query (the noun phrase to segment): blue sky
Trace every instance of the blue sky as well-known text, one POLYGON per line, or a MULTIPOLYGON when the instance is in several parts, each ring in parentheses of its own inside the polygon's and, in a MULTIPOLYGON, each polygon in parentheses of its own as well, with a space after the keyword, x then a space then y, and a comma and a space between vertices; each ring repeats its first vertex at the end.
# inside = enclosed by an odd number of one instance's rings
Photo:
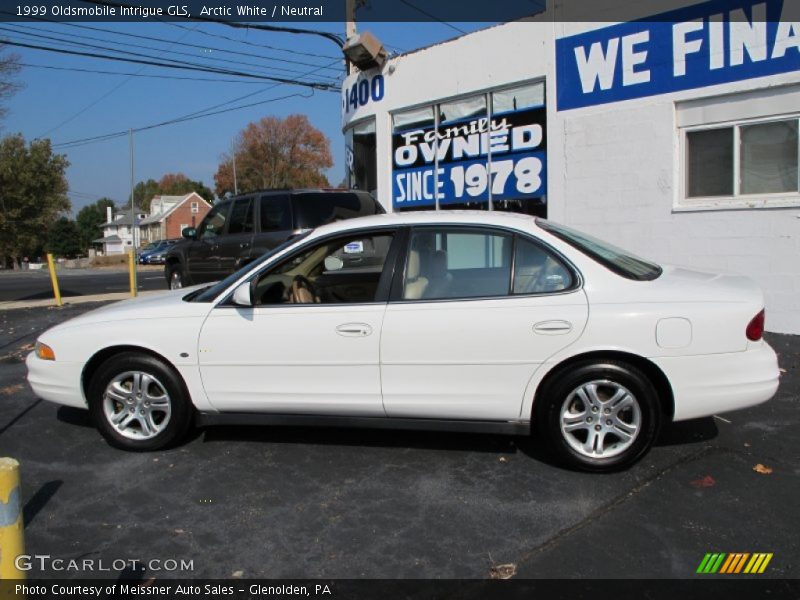
MULTIPOLYGON (((235 104, 244 104, 292 94, 310 95, 309 88, 287 85, 270 88, 270 82, 226 83, 109 75, 25 67, 18 78, 25 87, 7 102, 8 114, 0 126, 0 135, 21 132, 27 139, 50 137, 54 144, 140 127, 179 117, 255 92, 253 96, 235 104)), ((258 70, 259 66, 236 66, 241 61, 287 70, 262 72, 290 78, 316 68, 288 62, 293 60, 315 65, 332 63, 336 58, 318 58, 314 56, 337 57, 336 45, 320 37, 235 29, 210 23, 182 23, 183 29, 167 23, 90 23, 104 31, 86 30, 59 23, 25 24, 26 29, 2 22, 0 36, 26 42, 93 52, 103 51, 59 44, 53 41, 25 36, 20 32, 67 38, 88 44, 105 45, 99 39, 129 44, 128 50, 159 56, 173 56, 173 50, 197 55, 175 57, 232 69, 258 70), (119 36, 112 31, 175 40, 170 44, 119 36), (242 41, 289 49, 283 52, 238 42, 242 41), (233 51, 277 59, 270 61, 229 53, 233 51), (209 36, 201 31, 234 38, 236 42, 209 36), (237 64, 209 61, 209 59, 234 60, 237 64), (222 51, 208 51, 208 45, 222 51), (142 45, 161 50, 144 49, 142 45)), ((344 142, 340 127, 340 93, 316 91, 308 98, 296 97, 134 134, 136 180, 158 178, 169 172, 181 172, 213 188, 213 177, 222 156, 234 138, 248 123, 267 115, 283 116, 301 112, 330 139, 335 166, 327 174, 332 184, 338 184, 344 177, 344 142)), ((124 202, 130 190, 128 139, 124 137, 57 151, 65 153, 71 163, 68 174, 73 212, 105 195, 124 202)), ((234 79, 230 77, 58 54, 31 49, 14 48, 25 64, 156 75, 234 79)), ((419 23, 380 23, 358 24, 359 30, 370 30, 393 52, 415 49, 460 35, 456 29, 439 22, 419 23)), ((331 70, 322 70, 313 76, 341 82, 340 62, 331 70)), ((343 23, 297 25, 343 34, 343 23)), ((487 23, 453 23, 459 30, 472 31, 486 27, 487 23)))

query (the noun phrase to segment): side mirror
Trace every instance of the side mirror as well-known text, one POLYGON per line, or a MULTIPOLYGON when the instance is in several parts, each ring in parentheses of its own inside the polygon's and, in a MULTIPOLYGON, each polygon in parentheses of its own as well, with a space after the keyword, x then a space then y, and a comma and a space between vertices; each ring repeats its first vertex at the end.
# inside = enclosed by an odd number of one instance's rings
POLYGON ((246 282, 239 285, 234 291, 232 298, 233 303, 238 306, 253 306, 251 285, 250 282, 246 282))
POLYGON ((183 238, 190 239, 196 239, 197 237, 197 232, 196 228, 192 227, 187 227, 183 229, 181 233, 183 238))

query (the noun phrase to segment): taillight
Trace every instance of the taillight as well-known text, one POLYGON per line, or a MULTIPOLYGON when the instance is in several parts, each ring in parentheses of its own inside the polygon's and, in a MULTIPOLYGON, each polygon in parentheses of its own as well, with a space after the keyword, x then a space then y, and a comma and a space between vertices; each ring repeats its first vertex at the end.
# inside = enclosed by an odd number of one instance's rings
POLYGON ((765 317, 765 310, 763 309, 748 323, 746 330, 746 335, 749 341, 757 341, 761 339, 764 331, 765 317))

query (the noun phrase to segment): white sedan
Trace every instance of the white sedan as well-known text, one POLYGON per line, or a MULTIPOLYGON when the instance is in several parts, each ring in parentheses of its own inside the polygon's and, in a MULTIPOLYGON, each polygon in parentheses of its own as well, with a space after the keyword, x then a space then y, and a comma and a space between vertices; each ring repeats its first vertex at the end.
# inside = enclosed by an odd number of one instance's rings
POLYGON ((415 212, 346 220, 303 234, 213 286, 174 291, 106 306, 65 322, 42 334, 27 360, 29 383, 42 399, 90 410, 99 430, 112 445, 129 450, 155 450, 180 441, 191 425, 237 424, 364 426, 529 434, 534 428, 562 460, 575 467, 597 471, 629 466, 650 448, 663 422, 685 420, 756 405, 774 396, 780 376, 775 353, 763 339, 763 292, 748 278, 659 266, 555 222, 499 212, 415 212))

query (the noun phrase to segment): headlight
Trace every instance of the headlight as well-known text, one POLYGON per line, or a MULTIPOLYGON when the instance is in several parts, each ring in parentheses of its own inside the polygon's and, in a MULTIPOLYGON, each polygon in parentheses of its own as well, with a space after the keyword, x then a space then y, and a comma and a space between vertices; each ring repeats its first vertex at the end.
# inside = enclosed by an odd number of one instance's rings
POLYGON ((36 355, 39 359, 46 360, 50 360, 55 361, 55 354, 52 348, 45 344, 37 340, 35 347, 35 351, 36 355))

